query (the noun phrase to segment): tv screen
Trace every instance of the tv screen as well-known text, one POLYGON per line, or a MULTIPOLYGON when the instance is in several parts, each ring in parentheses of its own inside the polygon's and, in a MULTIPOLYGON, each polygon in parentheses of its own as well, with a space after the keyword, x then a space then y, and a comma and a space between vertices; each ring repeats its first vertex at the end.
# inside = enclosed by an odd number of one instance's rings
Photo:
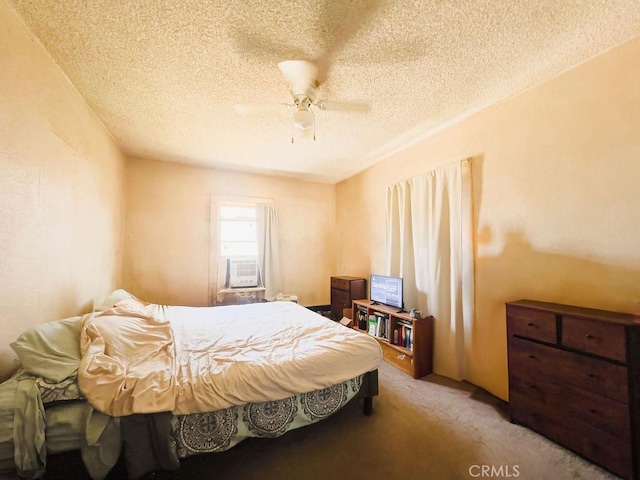
POLYGON ((370 280, 370 300, 374 302, 397 308, 401 310, 403 307, 403 279, 398 277, 385 276, 372 274, 370 280))

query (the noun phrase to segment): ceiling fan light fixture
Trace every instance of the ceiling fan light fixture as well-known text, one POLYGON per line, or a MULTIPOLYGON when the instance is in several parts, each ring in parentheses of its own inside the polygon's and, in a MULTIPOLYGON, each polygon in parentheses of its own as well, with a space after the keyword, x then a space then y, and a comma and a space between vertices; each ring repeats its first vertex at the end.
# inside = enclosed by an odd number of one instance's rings
POLYGON ((304 131, 312 130, 314 126, 314 117, 313 113, 309 110, 299 110, 294 113, 293 118, 293 128, 304 131))
POLYGON ((313 112, 307 108, 300 107, 299 109, 294 112, 292 124, 292 143, 294 143, 294 139, 311 139, 315 140, 315 120, 313 112))

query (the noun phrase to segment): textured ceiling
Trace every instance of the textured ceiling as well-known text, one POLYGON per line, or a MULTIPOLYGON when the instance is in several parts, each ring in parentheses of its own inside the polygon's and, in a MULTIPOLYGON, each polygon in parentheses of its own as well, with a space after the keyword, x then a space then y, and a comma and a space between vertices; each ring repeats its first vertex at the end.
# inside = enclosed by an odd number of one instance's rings
POLYGON ((286 175, 333 183, 359 172, 410 141, 545 80, 616 45, 640 35, 640 2, 636 0, 456 0, 355 2, 351 1, 223 0, 7 0, 115 137, 125 153, 135 156, 216 167, 286 175), (233 110, 234 103, 290 102, 289 88, 276 64, 289 59, 318 60, 325 80, 318 89, 319 98, 369 103, 369 113, 316 111, 316 140, 291 142, 292 111, 282 108, 239 116, 233 110))

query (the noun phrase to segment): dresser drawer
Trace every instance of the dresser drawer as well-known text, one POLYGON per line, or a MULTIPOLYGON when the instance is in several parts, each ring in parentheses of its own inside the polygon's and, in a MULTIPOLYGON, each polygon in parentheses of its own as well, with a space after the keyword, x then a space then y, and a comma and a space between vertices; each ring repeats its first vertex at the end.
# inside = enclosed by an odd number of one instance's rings
POLYGON ((546 375, 557 380, 625 404, 628 402, 628 376, 626 367, 601 360, 570 352, 564 351, 558 348, 543 345, 517 338, 510 338, 508 354, 509 370, 509 378, 521 376, 525 378, 534 375, 546 375))
POLYGON ((352 307, 351 303, 351 299, 349 293, 339 290, 332 289, 331 294, 331 310, 341 315, 343 309, 352 307))
POLYGON ((568 316, 563 316, 562 323, 562 344, 567 347, 623 362, 626 362, 625 331, 625 327, 617 324, 587 320, 581 318, 568 316))
POLYGON ((549 417, 560 419, 577 432, 581 432, 587 435, 600 431, 629 443, 631 439, 631 429, 629 409, 627 405, 569 385, 558 383, 547 377, 533 375, 526 378, 511 378, 509 388, 510 399, 514 404, 527 405, 533 410, 543 412, 549 417))
POLYGON ((338 320, 345 316, 347 316, 348 312, 344 312, 346 311, 344 310, 349 308, 343 304, 337 303, 331 303, 330 310, 333 316, 333 319, 337 321, 338 320))
MULTIPOLYGON (((331 301, 337 303, 344 304, 346 305, 351 303, 351 300, 349 292, 347 292, 340 290, 332 289, 331 294, 331 301)), ((349 307, 352 305, 348 305, 349 307)))
POLYGON ((331 277, 331 288, 343 290, 348 291, 350 287, 350 283, 349 280, 341 278, 335 277, 331 277))
POLYGON ((516 335, 555 344, 557 340, 556 325, 556 318, 555 314, 551 312, 541 311, 513 305, 507 305, 507 328, 509 337, 516 335))
POLYGON ((516 406, 510 407, 510 411, 513 422, 526 426, 557 442, 571 450, 585 457, 624 478, 633 478, 633 468, 630 443, 597 431, 590 434, 575 431, 570 423, 553 417, 548 417, 544 411, 533 410, 520 403, 516 406))

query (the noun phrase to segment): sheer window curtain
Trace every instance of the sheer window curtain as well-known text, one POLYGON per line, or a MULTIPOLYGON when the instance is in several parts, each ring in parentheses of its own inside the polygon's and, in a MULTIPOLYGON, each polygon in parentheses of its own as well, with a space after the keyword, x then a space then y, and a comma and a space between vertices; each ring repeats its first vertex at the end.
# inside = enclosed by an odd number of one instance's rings
POLYGON ((258 260, 262 284, 265 288, 265 298, 270 301, 274 299, 278 293, 282 293, 282 287, 280 263, 278 223, 275 209, 273 205, 269 203, 258 203, 256 207, 258 254, 258 260))
POLYGON ((461 161, 389 186, 387 190, 387 274, 404 278, 405 305, 407 309, 417 308, 423 313, 433 315, 435 320, 434 345, 434 372, 458 380, 466 379, 467 352, 470 346, 474 307, 473 234, 471 172, 470 159, 461 161))

